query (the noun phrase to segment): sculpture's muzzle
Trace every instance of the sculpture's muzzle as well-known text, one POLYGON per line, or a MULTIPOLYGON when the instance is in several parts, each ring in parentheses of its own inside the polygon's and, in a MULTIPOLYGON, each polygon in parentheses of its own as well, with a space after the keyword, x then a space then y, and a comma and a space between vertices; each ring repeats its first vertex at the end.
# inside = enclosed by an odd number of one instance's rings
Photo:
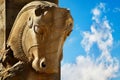
POLYGON ((39 55, 43 53, 40 53, 39 54, 38 47, 38 46, 35 47, 35 46, 31 48, 30 51, 31 60, 32 66, 34 70, 40 73, 58 73, 59 69, 60 64, 59 66, 60 61, 57 59, 59 58, 58 55, 57 55, 54 53, 52 53, 48 54, 48 56, 45 52, 44 54, 46 54, 46 55, 39 55))

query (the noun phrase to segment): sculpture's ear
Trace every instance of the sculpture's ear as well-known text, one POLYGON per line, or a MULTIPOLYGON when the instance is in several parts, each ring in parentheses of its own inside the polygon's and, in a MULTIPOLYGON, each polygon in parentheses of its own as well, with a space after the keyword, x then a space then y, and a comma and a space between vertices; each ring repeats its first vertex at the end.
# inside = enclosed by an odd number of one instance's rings
POLYGON ((31 28, 32 28, 33 24, 33 20, 31 16, 30 16, 27 22, 28 27, 31 28))
POLYGON ((42 15, 43 12, 41 7, 38 7, 35 11, 35 15, 38 16, 42 15))
POLYGON ((39 6, 35 11, 35 15, 38 16, 44 15, 46 11, 49 11, 47 10, 51 7, 48 6, 44 7, 39 6))

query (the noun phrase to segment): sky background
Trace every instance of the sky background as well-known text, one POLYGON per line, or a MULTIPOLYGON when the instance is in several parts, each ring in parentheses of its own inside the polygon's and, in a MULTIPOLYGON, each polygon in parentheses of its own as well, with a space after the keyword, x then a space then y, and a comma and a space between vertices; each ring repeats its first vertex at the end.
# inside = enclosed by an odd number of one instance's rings
POLYGON ((71 34, 67 39, 64 45, 64 50, 63 48, 64 54, 64 56, 62 62, 61 74, 62 80, 120 80, 120 0, 59 0, 59 6, 64 8, 68 8, 71 12, 71 14, 74 20, 74 26, 73 30, 71 34))

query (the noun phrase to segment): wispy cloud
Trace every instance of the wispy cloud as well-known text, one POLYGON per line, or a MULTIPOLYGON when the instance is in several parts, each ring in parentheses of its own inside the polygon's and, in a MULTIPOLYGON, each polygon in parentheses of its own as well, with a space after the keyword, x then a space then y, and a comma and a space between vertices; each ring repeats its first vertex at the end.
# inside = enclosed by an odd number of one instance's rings
POLYGON ((76 63, 74 64, 66 64, 62 66, 62 80, 109 80, 111 78, 116 77, 115 72, 117 72, 118 68, 118 63, 110 63, 110 65, 108 66, 104 63, 96 63, 96 61, 92 58, 88 56, 86 57, 82 56, 78 56, 76 60, 76 63))
POLYGON ((93 14, 92 20, 95 20, 96 21, 96 23, 98 23, 101 22, 99 20, 100 19, 100 16, 102 12, 105 12, 105 4, 104 3, 101 3, 92 10, 92 14, 93 14), (101 11, 103 11, 101 12, 101 11))
POLYGON ((72 44, 75 40, 75 37, 70 37, 72 38, 69 38, 67 42, 68 42, 68 45, 72 44))
POLYGON ((114 11, 112 12, 120 12, 120 8, 116 8, 112 10, 114 11))
POLYGON ((106 16, 101 16, 105 11, 105 5, 104 3, 100 3, 99 5, 95 7, 92 11, 93 16, 92 18, 93 24, 91 26, 90 31, 87 31, 83 32, 83 41, 82 39, 81 44, 85 50, 87 54, 87 56, 78 56, 76 59, 76 63, 72 64, 73 63, 64 64, 62 67, 62 80, 108 80, 117 76, 116 72, 118 72, 119 68, 119 62, 116 58, 111 56, 110 52, 113 45, 113 43, 114 39, 113 39, 111 26, 109 22, 109 21, 106 16), (93 46, 93 44, 97 44, 97 46, 101 52, 100 56, 99 57, 95 59, 95 58, 89 56, 90 52, 90 50, 93 46))

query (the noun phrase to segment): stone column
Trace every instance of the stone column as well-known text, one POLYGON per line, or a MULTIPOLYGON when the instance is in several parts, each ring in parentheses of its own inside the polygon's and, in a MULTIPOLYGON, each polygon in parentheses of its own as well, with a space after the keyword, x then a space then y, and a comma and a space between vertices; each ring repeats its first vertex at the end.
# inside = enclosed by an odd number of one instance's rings
MULTIPOLYGON (((1 49, 5 49, 5 1, 4 0, 0 0, 0 51, 1 49)), ((0 64, 0 70, 2 69, 2 65, 0 64)), ((2 57, 0 56, 0 58, 2 57)), ((0 80, 2 79, 0 78, 0 80)), ((0 55, 2 55, 0 54, 0 55)))
POLYGON ((0 50, 5 47, 4 43, 5 45, 5 1, 4 0, 0 0, 0 50))

